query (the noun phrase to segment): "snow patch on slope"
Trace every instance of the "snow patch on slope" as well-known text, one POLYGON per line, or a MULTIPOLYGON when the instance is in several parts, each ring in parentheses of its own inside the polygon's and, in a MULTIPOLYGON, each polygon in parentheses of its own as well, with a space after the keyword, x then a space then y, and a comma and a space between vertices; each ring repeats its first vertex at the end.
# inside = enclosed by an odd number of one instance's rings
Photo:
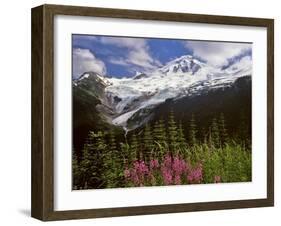
MULTIPOLYGON (((150 109, 164 102, 168 99, 177 99, 188 96, 199 94, 202 90, 229 86, 236 81, 237 78, 252 74, 252 62, 251 57, 246 56, 230 66, 224 69, 214 67, 198 60, 191 56, 185 55, 169 62, 164 66, 150 73, 136 72, 135 76, 131 78, 108 78, 94 73, 94 79, 98 82, 103 84, 105 88, 104 91, 104 100, 100 100, 106 109, 111 109, 109 114, 102 112, 101 113, 106 114, 110 123, 123 127, 125 131, 129 131, 128 121, 136 115, 140 116, 149 117, 141 110, 150 109)), ((82 75, 79 80, 89 78, 89 72, 82 75)))

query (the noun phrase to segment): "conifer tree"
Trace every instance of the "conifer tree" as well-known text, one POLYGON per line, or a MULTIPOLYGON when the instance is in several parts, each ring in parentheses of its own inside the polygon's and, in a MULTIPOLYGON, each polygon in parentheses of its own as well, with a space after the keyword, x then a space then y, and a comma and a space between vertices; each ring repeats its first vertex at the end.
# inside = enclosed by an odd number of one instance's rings
POLYGON ((105 187, 107 178, 108 167, 110 167, 110 163, 109 160, 110 156, 110 152, 108 152, 108 148, 105 141, 105 135, 103 132, 99 131, 96 134, 92 132, 90 132, 90 136, 93 136, 94 140, 95 138, 94 153, 95 153, 94 156, 96 157, 94 161, 98 162, 94 164, 97 164, 99 167, 98 171, 97 169, 98 175, 98 179, 101 180, 100 184, 97 186, 101 187, 105 187))
POLYGON ((220 138, 221 146, 224 146, 228 141, 228 136, 225 120, 224 114, 222 113, 221 112, 219 120, 219 124, 218 127, 219 125, 220 138))
POLYGON ((110 147, 109 147, 112 153, 116 153, 118 152, 117 149, 116 139, 115 136, 114 129, 111 129, 109 132, 109 143, 110 147))
POLYGON ((195 119, 194 114, 192 114, 189 127, 189 142, 190 146, 192 146, 196 145, 197 141, 197 132, 196 123, 195 119))
POLYGON ((213 145, 217 148, 220 146, 220 135, 218 126, 217 119, 215 118, 213 118, 212 123, 211 129, 211 133, 213 145))
POLYGON ((168 126, 169 142, 170 150, 174 155, 178 150, 178 129, 174 118, 174 114, 173 111, 171 111, 169 117, 168 126))
MULTIPOLYGON (((186 150, 187 146, 186 139, 185 140, 184 130, 182 124, 182 122, 179 123, 178 134, 178 140, 179 146, 181 150, 182 151, 186 150)), ((184 154, 186 153, 181 153, 184 154)))
POLYGON ((153 134, 154 140, 161 144, 162 145, 164 145, 165 142, 167 142, 166 125, 165 127, 164 121, 165 120, 161 119, 154 124, 153 134))
POLYGON ((131 162, 130 146, 128 143, 120 143, 121 154, 122 158, 122 164, 123 168, 128 167, 131 162))
POLYGON ((143 138, 144 154, 143 153, 145 160, 149 160, 149 159, 151 156, 154 148, 152 132, 151 131, 150 125, 147 123, 144 130, 143 138))
POLYGON ((239 138, 240 142, 245 149, 249 149, 251 144, 250 138, 249 135, 249 127, 246 122, 246 117, 244 112, 242 111, 240 114, 240 119, 239 134, 239 138))
POLYGON ((165 152, 166 152, 168 147, 167 146, 167 138, 166 127, 163 119, 161 119, 154 124, 153 134, 155 149, 155 151, 157 151, 156 155, 161 158, 163 157, 165 152))
POLYGON ((72 186, 74 190, 78 189, 81 185, 81 169, 75 150, 73 150, 72 157, 72 182, 73 180, 72 186))
POLYGON ((112 164, 114 168, 118 168, 118 167, 122 162, 122 160, 119 152, 118 152, 116 140, 115 135, 114 129, 111 129, 109 132, 109 148, 111 159, 112 164))
POLYGON ((106 155, 104 158, 104 180, 106 180, 107 181, 106 186, 112 188, 112 187, 116 187, 118 183, 120 180, 119 176, 120 172, 121 169, 122 171, 122 163, 119 155, 118 154, 118 153, 115 136, 114 131, 112 128, 109 132, 109 146, 107 152, 106 150, 106 155))
POLYGON ((207 135, 208 145, 210 147, 214 147, 214 143, 212 135, 212 128, 210 125, 209 129, 208 136, 207 135))
POLYGON ((87 146, 88 140, 87 142, 84 146, 82 150, 82 152, 80 166, 81 177, 79 182, 78 189, 82 189, 84 188, 86 183, 90 180, 91 176, 91 164, 90 164, 91 162, 89 150, 88 145, 87 146))
POLYGON ((90 130, 87 141, 82 151, 82 159, 80 164, 81 168, 81 173, 83 180, 83 184, 81 184, 82 187, 86 187, 93 188, 102 187, 104 184, 103 178, 104 158, 104 151, 106 150, 106 146, 104 138, 104 134, 101 132, 95 133, 91 131, 90 130))
POLYGON ((106 148, 107 146, 105 140, 104 133, 100 131, 97 132, 99 133, 90 132, 90 137, 93 137, 93 139, 96 139, 95 145, 94 145, 96 149, 97 153, 98 153, 102 156, 103 153, 102 153, 106 148))
POLYGON ((134 133, 131 138, 130 147, 130 160, 133 161, 137 159, 139 148, 139 143, 136 135, 134 133))
POLYGON ((208 142, 208 134, 204 126, 203 128, 202 126, 201 131, 201 136, 202 140, 200 140, 204 143, 202 144, 207 144, 208 142))
POLYGON ((91 172, 95 172, 97 166, 91 163, 95 161, 94 160, 92 153, 94 148, 94 139, 91 137, 89 135, 84 146, 82 150, 82 155, 80 164, 81 178, 79 189, 81 189, 85 188, 88 183, 95 185, 96 179, 96 174, 91 172))

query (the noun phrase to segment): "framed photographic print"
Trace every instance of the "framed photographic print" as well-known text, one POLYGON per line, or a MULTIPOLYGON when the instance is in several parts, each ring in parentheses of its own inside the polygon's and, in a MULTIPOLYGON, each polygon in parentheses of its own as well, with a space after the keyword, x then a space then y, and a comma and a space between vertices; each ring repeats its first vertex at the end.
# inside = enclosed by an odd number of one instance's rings
POLYGON ((210 210, 273 206, 274 202, 274 90, 274 23, 272 19, 250 18, 144 11, 52 5, 43 5, 32 9, 32 216, 42 220, 58 220, 210 210))

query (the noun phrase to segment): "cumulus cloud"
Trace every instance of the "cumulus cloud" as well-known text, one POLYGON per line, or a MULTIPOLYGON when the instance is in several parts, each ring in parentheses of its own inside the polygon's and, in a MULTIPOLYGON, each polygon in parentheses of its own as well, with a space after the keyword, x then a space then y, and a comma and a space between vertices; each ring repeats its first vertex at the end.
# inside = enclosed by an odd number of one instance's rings
POLYGON ((138 49, 143 47, 146 46, 146 40, 141 38, 134 38, 116 37, 101 37, 100 39, 101 43, 105 44, 109 44, 118 46, 119 47, 134 48, 138 49))
POLYGON ((230 66, 226 69, 227 71, 232 72, 238 70, 242 69, 241 68, 245 70, 250 70, 252 67, 252 60, 251 56, 245 56, 243 57, 235 62, 235 63, 230 66))
POLYGON ((185 43, 185 47, 193 51, 193 55, 202 59, 215 66, 222 66, 228 63, 228 60, 247 51, 251 50, 251 44, 243 43, 235 43, 221 42, 199 41, 186 41, 185 43))
POLYGON ((133 65, 138 67, 145 71, 146 71, 152 70, 162 65, 158 60, 152 59, 154 58, 150 55, 149 46, 146 40, 141 38, 128 38, 108 37, 103 37, 100 39, 101 43, 106 44, 113 45, 121 48, 125 48, 127 53, 125 57, 111 58, 110 61, 112 63, 125 66, 126 65, 133 65))
POLYGON ((125 61, 127 60, 121 57, 111 57, 107 59, 109 60, 108 61, 113 64, 124 66, 128 66, 129 64, 129 63, 125 61))
POLYGON ((85 72, 91 71, 104 75, 106 72, 106 68, 104 62, 96 58, 95 56, 90 50, 86 49, 75 48, 74 50, 73 48, 73 78, 77 78, 83 74, 85 72))

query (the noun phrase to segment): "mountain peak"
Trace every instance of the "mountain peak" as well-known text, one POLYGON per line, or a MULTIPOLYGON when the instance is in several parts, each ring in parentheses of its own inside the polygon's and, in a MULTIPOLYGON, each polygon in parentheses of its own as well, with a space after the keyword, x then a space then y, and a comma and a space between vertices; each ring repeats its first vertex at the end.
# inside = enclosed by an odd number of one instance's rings
POLYGON ((84 80, 93 80, 100 83, 105 86, 107 86, 111 85, 111 83, 106 77, 95 72, 89 71, 90 72, 86 72, 81 75, 76 81, 77 82, 75 83, 80 82, 84 80))
POLYGON ((205 64, 192 56, 190 55, 184 55, 182 56, 177 58, 167 63, 166 65, 159 69, 162 73, 168 74, 175 73, 189 73, 194 74, 205 64))
POLYGON ((137 71, 135 71, 135 76, 133 77, 139 76, 137 75, 143 74, 143 72, 137 71))
POLYGON ((153 113, 153 109, 171 99, 177 100, 189 96, 195 96, 208 91, 231 86, 238 78, 247 75, 251 75, 251 64, 249 59, 240 60, 230 68, 223 70, 216 68, 189 55, 184 55, 169 62, 164 66, 151 72, 136 72, 135 77, 123 78, 109 78, 98 74, 94 72, 86 72, 73 82, 75 86, 79 86, 83 89, 90 90, 100 100, 99 111, 109 123, 123 127, 127 131, 136 128, 146 122, 153 113))
POLYGON ((142 72, 136 71, 135 76, 132 78, 135 80, 147 77, 147 74, 146 74, 142 72))
POLYGON ((196 59, 191 55, 183 55, 170 61, 171 62, 178 62, 186 59, 187 60, 196 59))

